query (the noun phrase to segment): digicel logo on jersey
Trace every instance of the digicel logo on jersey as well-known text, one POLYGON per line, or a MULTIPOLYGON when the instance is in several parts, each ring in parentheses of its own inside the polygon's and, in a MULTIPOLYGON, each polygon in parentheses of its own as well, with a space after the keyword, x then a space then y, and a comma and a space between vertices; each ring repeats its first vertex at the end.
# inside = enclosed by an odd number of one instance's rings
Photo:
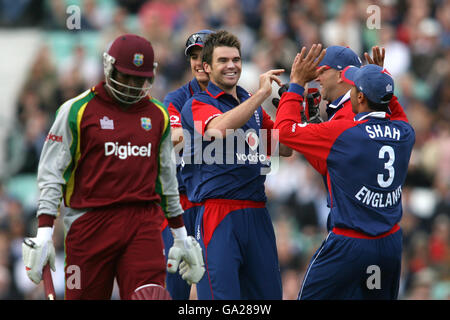
POLYGON ((50 133, 47 136, 45 141, 46 141, 62 142, 63 141, 63 137, 62 136, 58 136, 54 134, 50 133))
POLYGON ((120 145, 116 142, 107 142, 104 144, 105 150, 105 156, 109 156, 113 155, 119 157, 119 159, 126 159, 131 156, 147 157, 151 157, 151 142, 146 146, 142 146, 132 145, 129 141, 127 145, 120 145))

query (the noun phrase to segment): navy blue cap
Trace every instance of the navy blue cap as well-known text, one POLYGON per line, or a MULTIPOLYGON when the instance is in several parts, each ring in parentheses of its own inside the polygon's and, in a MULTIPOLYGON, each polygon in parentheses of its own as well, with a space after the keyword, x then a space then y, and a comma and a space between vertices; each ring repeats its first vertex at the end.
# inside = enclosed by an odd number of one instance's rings
POLYGON ((354 51, 347 47, 341 46, 331 46, 326 49, 325 56, 319 64, 318 67, 325 66, 338 70, 342 70, 346 67, 352 65, 352 66, 361 67, 362 63, 358 55, 354 51))
POLYGON ((210 34, 215 32, 210 30, 204 29, 206 30, 201 30, 193 34, 187 39, 185 47, 185 55, 188 56, 189 54, 190 49, 195 46, 203 47, 206 37, 210 34))
POLYGON ((345 81, 353 85, 367 97, 371 101, 378 104, 387 104, 392 99, 394 88, 394 80, 388 71, 377 65, 371 64, 360 68, 349 66, 342 71, 341 78, 345 81))

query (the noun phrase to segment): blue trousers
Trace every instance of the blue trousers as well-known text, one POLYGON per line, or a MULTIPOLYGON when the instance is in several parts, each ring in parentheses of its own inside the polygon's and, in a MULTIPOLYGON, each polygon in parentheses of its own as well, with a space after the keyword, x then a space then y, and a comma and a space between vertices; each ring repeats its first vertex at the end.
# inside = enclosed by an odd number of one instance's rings
POLYGON ((272 223, 264 202, 232 200, 211 199, 206 201, 198 213, 196 225, 197 231, 197 239, 201 245, 205 256, 206 273, 197 285, 198 299, 203 300, 261 300, 268 299, 277 300, 282 299, 281 279, 274 231, 272 223))
POLYGON ((384 237, 373 239, 356 238, 330 232, 320 247, 313 256, 306 273, 298 296, 298 300, 332 300, 351 299, 360 300, 364 299, 373 300, 388 300, 397 299, 399 286, 402 249, 402 232, 399 230, 384 237))

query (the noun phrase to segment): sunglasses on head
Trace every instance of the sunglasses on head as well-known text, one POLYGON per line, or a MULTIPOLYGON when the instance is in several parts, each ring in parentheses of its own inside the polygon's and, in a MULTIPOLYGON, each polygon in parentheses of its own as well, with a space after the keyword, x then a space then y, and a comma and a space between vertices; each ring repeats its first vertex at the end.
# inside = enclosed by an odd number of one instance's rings
POLYGON ((192 45, 199 45, 203 47, 204 42, 206 38, 209 34, 207 33, 195 33, 189 37, 186 43, 186 47, 188 47, 192 45))

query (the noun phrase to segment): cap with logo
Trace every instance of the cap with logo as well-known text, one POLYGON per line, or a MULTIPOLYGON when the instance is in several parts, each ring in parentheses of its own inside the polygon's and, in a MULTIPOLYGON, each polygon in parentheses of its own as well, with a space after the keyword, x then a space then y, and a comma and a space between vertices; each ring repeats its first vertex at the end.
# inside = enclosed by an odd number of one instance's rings
POLYGON ((145 77, 150 78, 154 77, 154 53, 153 48, 150 42, 144 38, 133 34, 125 34, 116 38, 109 48, 108 53, 115 60, 113 64, 116 69, 121 72, 130 75, 145 77))
POLYGON ((371 102, 379 104, 385 104, 389 103, 393 95, 394 89, 394 80, 387 70, 377 65, 372 64, 359 68, 349 66, 345 68, 340 77, 345 81, 357 87, 358 90, 362 92, 371 102))
POLYGON ((350 65, 358 67, 361 67, 362 63, 359 57, 354 51, 347 47, 341 46, 331 46, 326 49, 325 56, 319 64, 318 67, 324 66, 338 70, 342 70, 346 67, 350 65))
POLYGON ((103 53, 103 63, 106 86, 117 101, 126 104, 132 104, 137 102, 147 96, 150 90, 152 84, 155 78, 155 72, 157 64, 154 60, 154 52, 151 43, 144 38, 133 34, 125 34, 116 38, 109 47, 107 51, 103 53), (136 87, 123 82, 118 81, 114 75, 114 69, 127 75, 141 77, 145 78, 145 82, 140 86, 136 87))
POLYGON ((196 46, 203 47, 206 37, 210 34, 215 32, 210 30, 204 29, 206 30, 201 30, 189 36, 189 37, 186 42, 185 49, 185 55, 189 57, 190 51, 194 46, 196 46))

